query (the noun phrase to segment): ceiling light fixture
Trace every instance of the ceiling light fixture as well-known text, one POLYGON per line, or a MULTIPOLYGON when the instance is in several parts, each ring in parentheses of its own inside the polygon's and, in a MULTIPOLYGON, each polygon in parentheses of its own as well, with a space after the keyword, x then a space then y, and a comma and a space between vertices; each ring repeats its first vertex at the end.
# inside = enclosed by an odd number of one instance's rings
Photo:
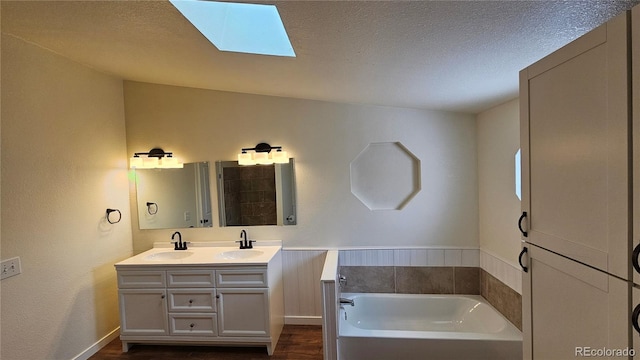
POLYGON ((282 146, 272 146, 266 143, 259 143, 253 148, 242 148, 240 153, 238 155, 238 165, 259 165, 282 164, 290 162, 287 152, 282 150, 282 146), (253 153, 249 153, 248 151, 254 151, 253 153), (272 153, 271 150, 277 150, 272 153))
POLYGON ((130 168, 144 169, 163 168, 183 168, 184 164, 170 152, 166 152, 160 148, 154 148, 147 152, 136 152, 133 157, 130 158, 130 168), (147 157, 140 157, 145 156, 147 157))

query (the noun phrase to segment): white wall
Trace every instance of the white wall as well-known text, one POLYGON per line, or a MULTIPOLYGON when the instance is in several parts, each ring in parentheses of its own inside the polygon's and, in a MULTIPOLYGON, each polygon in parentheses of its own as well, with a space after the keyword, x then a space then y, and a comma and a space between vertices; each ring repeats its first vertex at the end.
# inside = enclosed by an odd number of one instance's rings
POLYGON ((1 358, 5 360, 22 359, 70 359, 81 353, 119 326, 116 281, 113 264, 131 254, 131 227, 129 210, 122 81, 93 71, 33 45, 4 34, 2 38, 2 107, 1 112, 2 130, 1 259, 20 256, 23 273, 1 281, 1 358), (116 208, 122 210, 122 221, 116 225, 105 224, 104 217, 106 208, 116 208))
MULTIPOLYGON (((285 248, 456 246, 478 248, 478 207, 476 141, 476 122, 474 116, 431 111, 363 105, 353 105, 166 86, 126 81, 124 86, 128 152, 145 151, 157 146, 174 153, 186 162, 202 161, 233 160, 242 147, 252 147, 260 142, 283 146, 296 160, 298 225, 285 227, 267 226, 248 228, 251 239, 283 239, 285 248), (399 141, 421 160, 422 190, 401 210, 371 211, 350 193, 350 163, 370 142, 392 142, 399 141)), ((237 227, 219 228, 217 222, 217 207, 214 206, 214 227, 206 229, 185 229, 182 234, 187 241, 237 240, 240 231, 237 227)), ((171 230, 138 230, 133 218, 134 251, 149 249, 155 241, 170 241, 171 230)), ((212 176, 213 203, 217 204, 216 183, 212 176)))
POLYGON ((485 270, 495 269, 492 274, 518 291, 519 270, 517 264, 517 260, 520 249, 520 234, 517 227, 517 221, 520 214, 520 202, 515 193, 515 155, 519 147, 519 103, 518 98, 478 114, 477 119, 478 153, 479 222, 479 236, 481 252, 486 254, 481 256, 481 264, 489 264, 485 270))

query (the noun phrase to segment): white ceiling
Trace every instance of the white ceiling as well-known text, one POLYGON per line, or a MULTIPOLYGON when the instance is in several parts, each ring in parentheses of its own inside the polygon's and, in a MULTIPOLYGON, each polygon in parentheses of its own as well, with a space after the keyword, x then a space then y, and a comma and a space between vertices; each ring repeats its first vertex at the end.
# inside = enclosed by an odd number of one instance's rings
POLYGON ((352 103, 361 103, 475 113, 516 97, 518 92, 518 71, 640 1, 587 0, 583 1, 267 1, 277 5, 297 56, 293 58, 219 52, 167 1, 9 1, 1 0, 1 31, 36 44, 90 67, 130 80, 238 92, 352 103))

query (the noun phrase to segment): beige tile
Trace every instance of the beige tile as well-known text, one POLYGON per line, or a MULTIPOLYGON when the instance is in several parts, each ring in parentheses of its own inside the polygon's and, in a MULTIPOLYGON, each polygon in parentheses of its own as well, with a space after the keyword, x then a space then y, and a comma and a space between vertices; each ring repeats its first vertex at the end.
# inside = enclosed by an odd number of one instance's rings
POLYGON ((453 294, 454 290, 453 281, 453 267, 396 267, 396 293, 424 294, 453 294))
POLYGON ((394 267, 390 266, 342 266, 340 269, 340 274, 346 277, 347 281, 346 285, 342 288, 342 292, 381 293, 391 293, 395 292, 395 284, 394 267))
POLYGON ((454 294, 480 295, 480 268, 476 267, 454 267, 454 294))
POLYGON ((480 288, 481 294, 486 300, 500 312, 519 329, 522 330, 522 296, 508 286, 503 283, 490 274, 483 270, 481 270, 480 278, 481 282, 480 288))

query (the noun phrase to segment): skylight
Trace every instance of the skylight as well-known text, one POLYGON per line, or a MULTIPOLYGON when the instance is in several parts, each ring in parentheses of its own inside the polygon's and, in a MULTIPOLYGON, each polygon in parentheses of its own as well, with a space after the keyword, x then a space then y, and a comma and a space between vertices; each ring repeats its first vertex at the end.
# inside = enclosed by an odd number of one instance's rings
POLYGON ((215 1, 182 0, 169 0, 211 43, 222 51, 293 57, 296 56, 276 7, 272 5, 221 2, 215 1))

